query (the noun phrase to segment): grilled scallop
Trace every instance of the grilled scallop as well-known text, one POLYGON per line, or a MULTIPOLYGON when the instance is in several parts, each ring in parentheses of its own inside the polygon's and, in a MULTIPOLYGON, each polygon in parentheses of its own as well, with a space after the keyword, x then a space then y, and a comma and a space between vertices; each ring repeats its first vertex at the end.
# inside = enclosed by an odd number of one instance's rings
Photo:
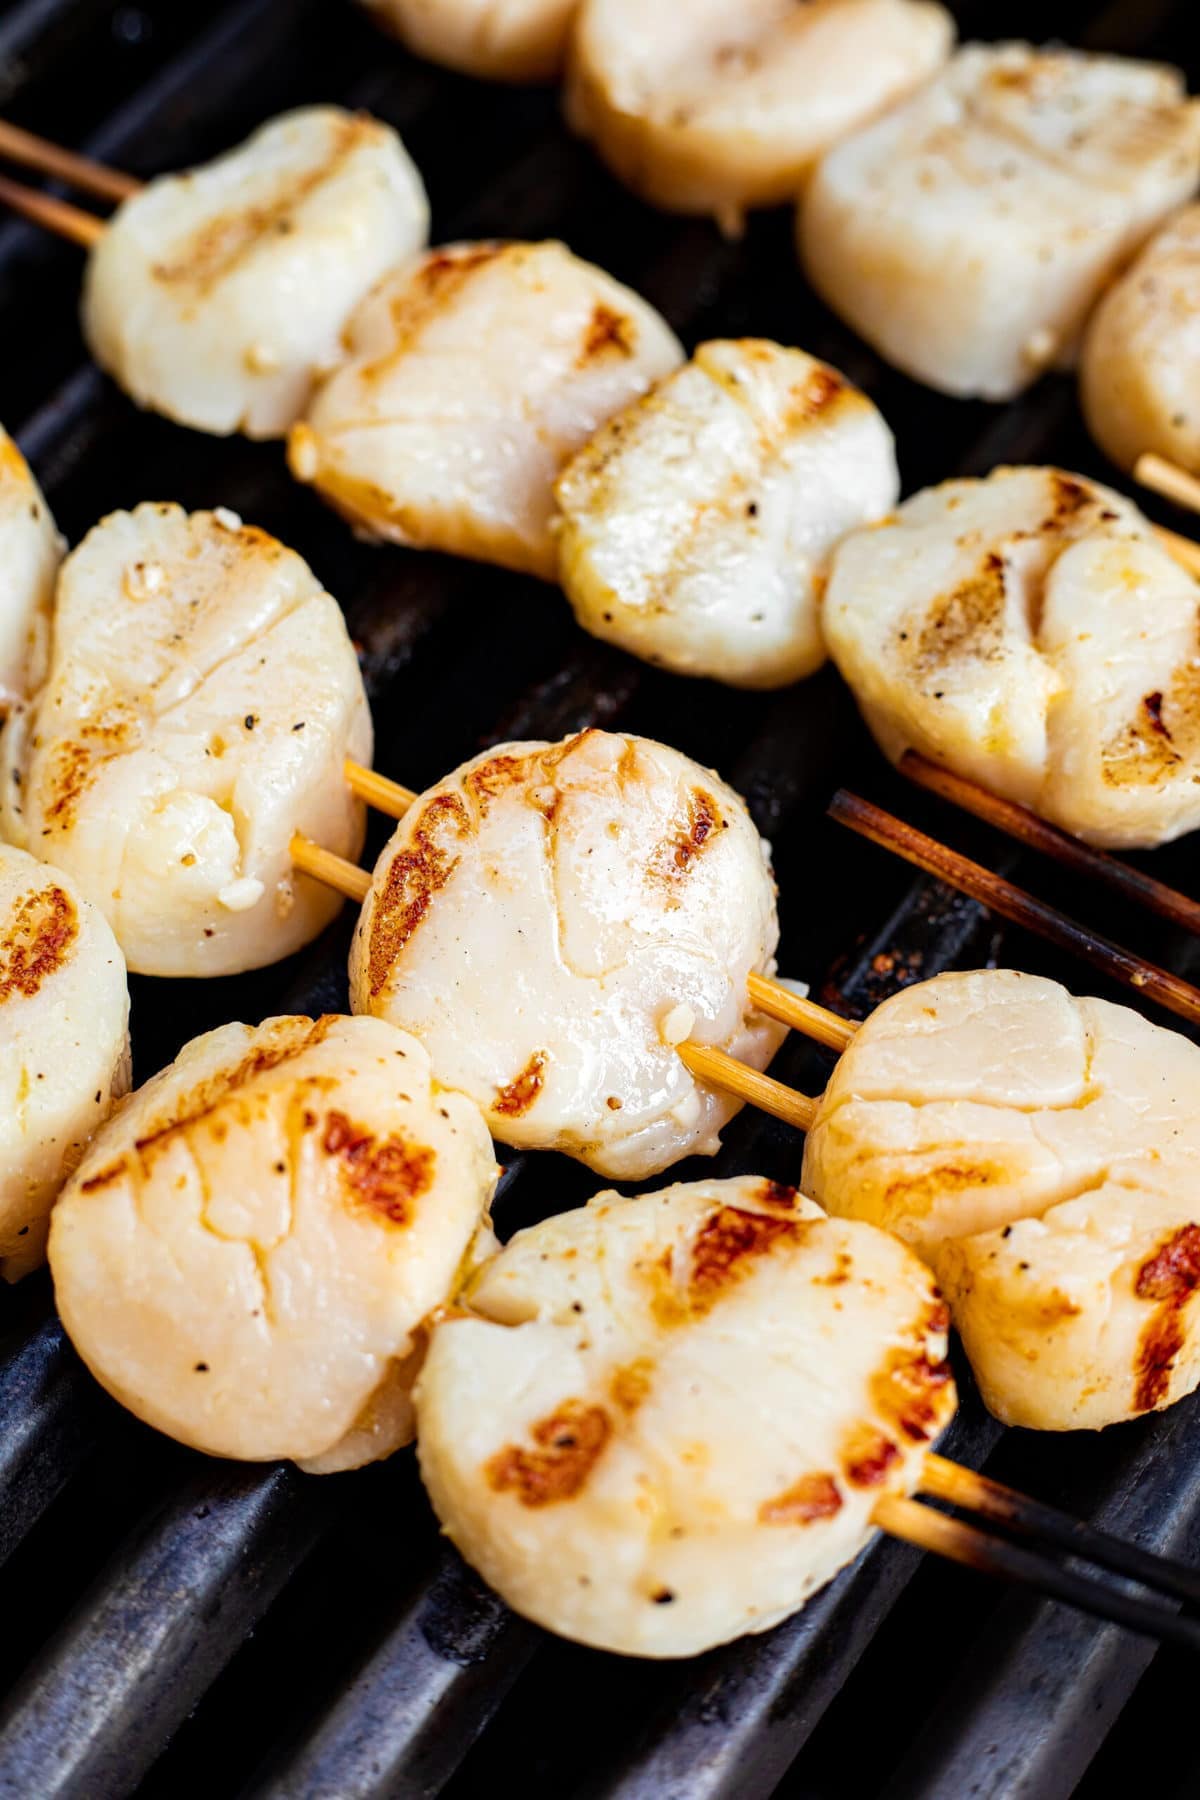
POLYGON ((812 672, 825 658, 817 611, 828 551, 846 531, 880 517, 897 499, 899 488, 892 436, 875 407, 832 368, 797 351, 756 339, 702 343, 691 361, 608 422, 568 465, 555 489, 562 511, 559 578, 583 628, 673 670, 754 688, 782 686, 812 672))
POLYGON ((26 698, 44 668, 55 581, 63 546, 48 507, 20 449, 0 426, 0 713, 26 698))
POLYGON ((564 58, 568 28, 578 0, 363 0, 371 14, 415 53, 450 68, 485 79, 521 82, 547 81, 558 73, 564 58))
POLYGON ((658 314, 628 289, 556 243, 479 243, 450 246, 394 271, 361 307, 348 328, 349 359, 320 389, 306 421, 295 427, 289 441, 289 464, 365 535, 413 546, 444 550, 554 579, 557 562, 552 530, 554 480, 566 459, 610 416, 683 360, 680 345, 658 314))
POLYGON ((739 228, 744 210, 793 200, 815 158, 835 142, 929 78, 950 52, 954 24, 943 7, 920 0, 745 0, 734 9, 719 0, 688 0, 688 4, 648 10, 639 0, 583 0, 575 23, 568 66, 567 111, 572 127, 591 140, 616 173, 650 202, 676 211, 714 214, 729 230, 739 228))
POLYGON ((352 310, 387 269, 425 245, 429 210, 420 178, 394 130, 374 119, 323 106, 290 112, 261 128, 246 143, 200 169, 155 180, 120 206, 91 257, 85 291, 84 328, 94 356, 136 401, 184 424, 223 436, 239 430, 254 438, 280 437, 305 409, 315 380, 340 356, 340 334, 352 310))
POLYGON ((1200 825, 1200 587, 1157 545, 1138 509, 1105 487, 1050 468, 1001 468, 985 480, 953 480, 912 497, 883 525, 849 535, 834 553, 821 616, 829 649, 884 750, 894 759, 912 747, 1096 844, 1123 847, 1158 845, 1200 825))
POLYGON ((48 676, 32 702, 0 738, 0 823, 6 837, 65 869, 107 917, 133 971, 192 976, 232 973, 272 962, 309 942, 341 903, 330 890, 292 871, 288 846, 295 829, 354 859, 361 848, 365 816, 344 785, 344 759, 369 761, 373 734, 359 670, 339 608, 296 554, 228 512, 187 514, 175 505, 144 505, 101 521, 66 561, 60 577, 48 676))
POLYGON ((412 1435, 411 1387, 422 1320, 452 1294, 494 1188, 495 1158, 476 1107, 439 1087, 420 1044, 380 1020, 276 1017, 257 1027, 230 1024, 190 1042, 171 1065, 135 1093, 99 1136, 55 1207, 49 1248, 56 1300, 66 1331, 98 1381, 141 1419, 196 1449, 242 1459, 294 1458, 326 1471, 384 1457, 412 1435))
POLYGON ((1130 469, 1143 452, 1154 452, 1192 472, 1200 474, 1200 206, 1185 207, 1156 234, 1127 273, 1111 287, 1095 311, 1085 338, 1080 363, 1081 400, 1091 433, 1115 463, 1130 469))
POLYGON ((50 1207, 62 1183, 129 1082, 128 999, 124 962, 108 924, 71 881, 18 849, 0 845, 0 1277, 16 1280, 43 1261, 50 1207))
POLYGON ((827 153, 815 172, 800 209, 800 249, 810 280, 827 302, 889 360, 911 375, 949 394, 1001 400, 1020 392, 1048 366, 1070 361, 1086 318, 1106 285, 1161 218, 1192 195, 1200 175, 1200 103, 1188 101, 1179 71, 1150 63, 1012 44, 964 47, 923 91, 827 153))
POLYGON ((803 1184, 832 1213, 869 1222, 900 1235, 930 1263, 948 1300, 987 1405, 1006 1422, 1041 1429, 1097 1428, 1171 1404, 1200 1382, 1200 1050, 1184 1038, 1107 1001, 1074 997, 1053 982, 1010 970, 940 975, 889 998, 862 1026, 834 1073, 807 1141, 803 1184))
POLYGON ((739 797, 718 778, 679 753, 645 739, 591 730, 558 744, 512 743, 481 755, 417 798, 378 860, 350 954, 353 1010, 377 1014, 420 1036, 442 1081, 476 1100, 496 1137, 514 1146, 562 1149, 606 1175, 633 1179, 655 1173, 688 1154, 713 1152, 738 1103, 693 1078, 673 1047, 688 1036, 762 1068, 782 1039, 783 1028, 751 1011, 745 985, 751 971, 773 972, 778 929, 768 853, 739 797))
POLYGON ((956 1401, 945 1357, 946 1312, 919 1260, 885 1232, 825 1218, 813 1204, 768 1182, 744 1179, 684 1184, 629 1200, 610 1192, 517 1235, 471 1285, 465 1305, 437 1322, 416 1393, 420 1469, 443 1527, 462 1552, 513 1608, 566 1637, 620 1653, 657 1657, 691 1655, 746 1632, 763 1631, 796 1610, 864 1547, 878 1496, 915 1487, 926 1446, 948 1423, 956 1401))

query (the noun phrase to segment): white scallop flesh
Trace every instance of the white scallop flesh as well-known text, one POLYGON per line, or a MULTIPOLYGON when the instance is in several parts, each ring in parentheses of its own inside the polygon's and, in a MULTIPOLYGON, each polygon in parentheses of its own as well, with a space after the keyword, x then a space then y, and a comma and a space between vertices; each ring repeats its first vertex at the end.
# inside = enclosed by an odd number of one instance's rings
POLYGON ((560 579, 578 620, 589 631, 671 670, 753 688, 783 686, 813 672, 826 657, 818 613, 829 551, 847 531, 881 517, 899 497, 893 437, 875 406, 833 369, 798 350, 750 339, 701 343, 691 361, 608 422, 569 464, 558 481, 560 579))
POLYGON ((1080 396, 1089 429, 1113 462, 1130 470, 1143 453, 1153 452, 1194 474, 1200 474, 1200 208, 1199 204, 1183 208, 1152 238, 1130 269, 1110 287, 1094 312, 1084 340, 1080 363, 1080 396))
POLYGON ((361 307, 348 328, 349 359, 321 386, 307 417, 289 436, 292 473, 315 487, 366 536, 473 557, 554 580, 556 572, 553 484, 563 464, 606 419, 683 361, 682 347, 657 312, 633 292, 557 243, 474 243, 449 246, 396 270, 361 307))
POLYGON ((133 1094, 100 1135, 55 1206, 49 1255, 58 1310, 74 1346, 105 1389, 148 1424, 199 1450, 241 1459, 293 1458, 330 1470, 384 1457, 412 1435, 411 1382, 420 1358, 419 1330, 430 1312, 451 1298, 492 1194, 496 1172, 492 1147, 476 1107, 439 1087, 422 1046, 380 1020, 273 1018, 256 1027, 232 1023, 189 1042, 171 1065, 133 1094))
POLYGON ((89 1141, 129 1084, 128 995, 124 961, 107 922, 69 879, 20 850, 0 844, 0 1276, 13 1282, 43 1262, 50 1209, 60 1186, 81 1158, 89 1141))
POLYGON ((759 1069, 768 1062, 785 1030, 752 1010, 745 987, 750 972, 773 973, 778 927, 768 852, 740 798, 715 775, 677 752, 643 738, 591 730, 558 744, 511 743, 479 755, 416 800, 378 860, 350 955, 352 1005, 413 1031, 427 1047, 440 1080, 476 1100, 496 1138, 520 1148, 559 1148, 607 1175, 631 1179, 653 1174, 688 1154, 712 1154, 739 1102, 693 1077, 674 1048, 684 1038, 723 1049, 759 1069))
POLYGON ((576 0, 363 0, 366 7, 379 24, 396 35, 414 54, 482 79, 521 82, 549 80, 560 72, 576 0))
POLYGON ((1051 981, 1007 969, 941 975, 892 996, 862 1025, 835 1070, 806 1143, 803 1183, 832 1214, 864 1220, 898 1234, 929 1261, 943 1290, 987 1405, 1007 1423, 1050 1430, 1096 1429, 1172 1403, 1200 1383, 1200 1048, 1126 1008, 1073 995, 1051 981))
POLYGON ((373 734, 358 664, 339 608, 296 553, 227 512, 187 514, 178 506, 145 504, 130 513, 114 513, 93 529, 62 566, 47 681, 0 740, 0 824, 6 837, 63 868, 106 915, 133 971, 176 976, 228 974, 274 962, 311 940, 339 909, 339 895, 292 869, 288 842, 297 829, 352 860, 361 848, 366 818, 343 780, 344 759, 370 760, 373 734))
POLYGON ((383 274, 428 241, 428 205, 421 179, 395 131, 378 120, 326 105, 289 112, 263 126, 243 144, 202 168, 154 180, 119 207, 90 259, 83 306, 84 331, 96 359, 140 405, 218 436, 241 431, 254 438, 281 437, 306 407, 315 381, 341 356, 341 333, 352 311, 383 274))
POLYGON ((829 650, 884 751, 896 761, 910 747, 1093 842, 1112 847, 1153 846, 1200 825, 1200 587, 1154 539, 1147 521, 1131 503, 1099 484, 1050 468, 999 468, 984 480, 953 480, 917 494, 881 525, 849 535, 834 552, 821 615, 829 650))
POLYGON ((932 76, 952 49, 954 23, 944 7, 919 0, 749 0, 732 9, 722 0, 690 0, 687 5, 649 8, 635 0, 584 0, 575 22, 568 63, 567 114, 574 129, 591 140, 617 174, 652 203, 674 210, 715 215, 727 229, 737 230, 746 209, 783 203, 795 197, 816 157, 932 76))
POLYGON ((947 1315, 926 1269, 896 1238, 867 1226, 826 1219, 808 1200, 756 1178, 687 1183, 628 1200, 610 1192, 517 1235, 436 1325, 416 1392, 420 1470, 445 1533, 510 1606, 565 1638, 645 1658, 691 1655, 748 1632, 763 1631, 797 1610, 869 1541, 878 1497, 914 1489, 928 1444, 949 1422, 956 1400, 945 1356, 947 1315))
POLYGON ((26 699, 43 672, 53 604, 55 580, 64 548, 45 500, 18 446, 0 425, 0 714, 26 699))
POLYGON ((830 151, 818 165, 799 208, 800 248, 807 275, 824 299, 891 363, 945 393, 1002 400, 1020 392, 1047 367, 1071 361, 1085 320, 1107 285, 1160 220, 1194 193, 1200 174, 1200 102, 1188 100, 1180 71, 1148 62, 1012 44, 965 46, 925 89, 830 151))

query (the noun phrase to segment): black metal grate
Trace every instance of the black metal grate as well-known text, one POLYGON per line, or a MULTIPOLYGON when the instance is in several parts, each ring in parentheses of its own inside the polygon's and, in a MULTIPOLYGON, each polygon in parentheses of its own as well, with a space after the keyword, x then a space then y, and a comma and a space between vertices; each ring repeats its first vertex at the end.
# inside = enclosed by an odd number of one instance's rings
MULTIPOLYGON (((1182 1660, 1102 1625, 879 1542, 789 1624, 686 1664, 639 1665, 554 1642, 510 1615, 440 1542, 409 1457, 329 1481, 206 1461, 154 1437, 98 1394, 61 1338, 43 1277, 0 1295, 0 1675, 0 1793, 15 1800, 245 1796, 321 1800, 437 1794, 468 1800, 502 1791, 624 1800, 850 1800, 1107 1794, 1151 1760, 1162 1792, 1200 1793, 1182 1660)), ((418 786, 491 741, 613 722, 666 739, 730 776, 776 844, 786 967, 863 1012, 901 979, 996 955, 1001 941, 982 913, 837 832, 822 811, 835 784, 851 781, 939 831, 948 818, 885 771, 832 674, 765 700, 667 677, 580 636, 559 596, 528 580, 427 557, 365 549, 286 476, 278 447, 214 442, 138 414, 88 366, 75 319, 79 255, 14 224, 0 226, 1 416, 16 430, 72 540, 107 509, 152 497, 231 506, 299 548, 346 607, 375 707, 379 767, 418 786)), ((282 106, 326 98, 366 106, 400 127, 431 188, 436 237, 556 234, 648 295, 690 343, 712 333, 772 335, 830 359, 871 391, 898 432, 906 488, 1007 460, 1049 459, 1104 475, 1080 428, 1070 382, 1050 382, 1004 411, 939 399, 885 368, 811 299, 795 266, 788 217, 764 216, 733 246, 706 224, 656 216, 617 188, 559 124, 555 94, 482 88, 410 61, 338 0, 161 0, 131 7, 91 0, 22 0, 0 18, 0 105, 16 120, 144 175, 216 152, 282 106)), ((1157 1548, 1200 1555, 1200 1413, 1194 1403, 1084 1442, 1001 1432, 967 1392, 951 1451, 1157 1548)), ((140 1079, 174 1054, 183 1039, 224 1019, 345 1005, 346 920, 289 964, 231 981, 174 985, 134 980, 133 1032, 140 1079)), ((1191 0, 1019 4, 1003 7, 1003 32, 1170 57, 1200 76, 1191 0)), ((550 1156, 513 1160, 497 1210, 502 1233, 586 1197, 594 1178, 550 1156)), ((800 1146, 784 1128, 745 1114, 729 1133, 722 1168, 794 1177, 800 1146)), ((1187 974, 1196 948, 1095 898, 1089 915, 1187 974)), ((1089 988, 1092 979, 1010 932, 1003 957, 1089 988)), ((780 1057, 781 1075, 814 1092, 829 1063, 799 1042, 780 1057)), ((1185 844, 1156 858, 1168 877, 1200 891, 1194 851, 1185 844)), ((954 822, 955 839, 1011 866, 1020 861, 981 828, 954 822)), ((996 35, 996 8, 968 0, 956 8, 965 35, 996 35)), ((1057 877, 1038 866, 1038 888, 1053 895, 1057 877)))

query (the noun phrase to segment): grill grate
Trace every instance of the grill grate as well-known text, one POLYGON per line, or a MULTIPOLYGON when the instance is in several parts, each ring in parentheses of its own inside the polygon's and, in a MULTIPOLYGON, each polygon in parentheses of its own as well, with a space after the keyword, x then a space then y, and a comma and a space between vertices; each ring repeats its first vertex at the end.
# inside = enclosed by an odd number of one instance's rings
MULTIPOLYGON (((624 1800, 985 1796, 1103 1795, 1136 1764, 1153 1720, 1160 1787, 1195 1794, 1200 1772, 1161 1720, 1179 1716, 1182 1660, 1064 1609, 922 1562, 908 1547, 883 1540, 784 1627, 682 1665, 641 1666, 552 1642, 508 1613, 439 1541, 409 1457, 335 1481, 207 1462, 154 1438, 99 1395, 60 1336, 43 1277, 0 1296, 0 1572, 1 1794, 22 1800, 239 1794, 258 1800, 361 1800, 440 1793, 469 1800, 519 1780, 525 1793, 624 1800)), ((278 447, 216 443, 135 413, 86 362, 75 319, 79 257, 13 223, 0 225, 0 312, 9 345, 0 399, 72 540, 107 509, 152 497, 231 506, 296 545, 346 606, 375 710, 380 767, 418 786, 491 741, 614 723, 661 737, 729 775, 776 846, 787 965, 859 1015, 907 976, 1003 957, 1088 988, 1090 979, 1014 932, 1001 940, 979 910, 852 841, 822 818, 832 788, 844 781, 938 830, 947 815, 883 770, 829 672, 787 695, 759 698, 665 677, 579 635, 559 597, 526 579, 428 557, 366 550, 285 475, 278 447)), ((213 153, 283 106, 325 98, 366 106, 400 127, 430 186, 436 237, 557 234, 647 295, 690 343, 709 333, 774 335, 830 359, 871 392, 898 432, 906 488, 1007 460, 1052 459, 1102 475, 1066 382, 1049 382, 1002 412, 918 391, 852 339, 803 289, 784 215, 762 216, 735 247, 704 223, 658 217, 618 189, 558 123, 555 95, 481 88, 411 61, 335 0, 243 0, 216 10, 197 1, 22 0, 0 22, 0 102, 14 119, 143 175, 213 153)), ((950 1452, 1161 1551, 1200 1555, 1200 1467, 1193 1402, 1082 1444, 1002 1432, 967 1395, 950 1452)), ((346 919, 289 964, 227 982, 131 984, 138 1078, 172 1057, 183 1039, 228 1018, 345 1006, 346 919)), ((1022 1, 1005 7, 1004 31, 1167 56, 1200 73, 1187 0, 1071 1, 1048 10, 1022 1)), ((559 1158, 513 1159, 496 1213, 503 1232, 585 1198, 595 1180, 559 1158)), ((784 1127, 744 1114, 729 1133, 721 1170, 795 1176, 799 1147, 784 1127)), ((822 1052, 797 1041, 778 1060, 782 1077, 815 1092, 829 1066, 822 1052)), ((955 841, 1007 870, 1023 858, 980 826, 956 822, 955 841)), ((1097 895, 1088 916, 1126 941, 1147 929, 1097 895)), ((1156 926, 1155 957, 1187 974, 1197 949, 1156 926)), ((1194 851, 1178 845, 1155 868, 1196 892, 1194 851)), ((968 0, 956 7, 964 34, 987 32, 990 7, 968 0)), ((1055 899, 1055 873, 1037 865, 1037 889, 1055 899)))

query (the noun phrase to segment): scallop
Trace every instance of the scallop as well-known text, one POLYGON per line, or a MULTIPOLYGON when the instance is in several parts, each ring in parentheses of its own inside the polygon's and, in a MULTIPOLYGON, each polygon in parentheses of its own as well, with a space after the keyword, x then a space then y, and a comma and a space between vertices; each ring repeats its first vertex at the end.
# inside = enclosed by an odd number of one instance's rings
POLYGON ((926 1448, 950 1420, 956 1399, 945 1357, 947 1316, 925 1268, 896 1238, 865 1225, 832 1220, 788 1188, 746 1177, 680 1185, 628 1200, 610 1192, 518 1234, 437 1322, 416 1392, 420 1470, 445 1533, 510 1606, 557 1633, 591 1646, 649 1658, 691 1655, 747 1632, 763 1631, 797 1610, 869 1541, 877 1499, 915 1488, 926 1448))
POLYGON ((694 1078, 674 1048, 684 1038, 719 1047, 761 1069, 782 1040, 783 1028, 753 1011, 745 987, 750 972, 772 973, 778 926, 768 853, 740 798, 714 774, 665 746, 629 735, 590 730, 559 743, 511 743, 476 757, 415 800, 380 857, 356 932, 350 966, 353 1009, 387 1018, 421 1038, 442 1081, 476 1101, 499 1140, 522 1148, 559 1148, 608 1176, 632 1178, 653 1174, 688 1154, 712 1154, 738 1102, 694 1078))
POLYGON ((1011 43, 965 46, 925 89, 831 150, 818 165, 799 209, 800 248, 805 269, 820 295, 888 360, 910 375, 948 394, 1002 400, 1019 393, 1047 368, 1072 362, 1084 322, 1105 288, 1162 218, 1193 194, 1200 176, 1200 102, 1189 101, 1179 70, 1143 61, 1011 43))
POLYGON ((1199 204, 1183 208, 1153 237, 1129 270, 1111 286, 1097 307, 1085 337, 1080 364, 1080 396, 1091 433, 1114 462, 1130 470, 1144 452, 1156 453, 1192 473, 1200 473, 1200 208, 1199 204))
POLYGON ((46 682, 0 740, 0 824, 6 837, 63 868, 108 919, 133 971, 174 976, 225 975, 273 962, 312 940, 342 904, 331 890, 292 871, 288 842, 298 829, 339 854, 356 859, 364 837, 364 812, 344 783, 345 758, 369 762, 373 735, 358 664, 339 608, 296 553, 225 510, 187 514, 178 506, 148 504, 101 521, 62 566, 46 682))
POLYGON ((1007 1423, 1049 1430, 1097 1429, 1172 1404, 1200 1383, 1200 1051, 1180 1035, 1100 999, 1076 998, 1052 981, 1010 970, 943 974, 893 995, 867 1019, 838 1064, 807 1139, 803 1184, 831 1213, 893 1231, 927 1260, 937 1276, 988 1407, 1007 1423))
POLYGON ((25 700, 43 672, 53 604, 55 581, 64 546, 40 489, 16 443, 0 425, 0 666, 0 713, 25 700))
POLYGON ((418 55, 478 78, 517 82, 534 82, 552 79, 560 70, 565 54, 568 31, 578 0, 363 0, 372 17, 418 55))
POLYGON ((129 1085, 128 996, 124 961, 108 924, 72 881, 19 849, 0 845, 0 1276, 14 1282, 44 1260, 50 1208, 60 1187, 84 1154, 87 1144, 129 1085))
POLYGON ((315 381, 341 357, 341 334, 352 311, 383 274, 428 241, 428 204, 420 177, 395 131, 378 120, 327 105, 291 111, 261 127, 247 142, 202 168, 152 181, 120 206, 90 258, 82 319, 92 354, 137 403, 191 427, 222 436, 241 431, 253 438, 281 437, 306 407, 315 381))
POLYGON ((305 421, 295 427, 289 441, 289 465, 366 536, 480 559, 552 580, 556 574, 553 483, 563 464, 605 420, 682 361, 682 349, 664 321, 645 301, 559 243, 486 243, 452 245, 399 268, 378 287, 350 322, 347 361, 322 385, 305 421))
POLYGON ((783 686, 813 672, 826 657, 818 610, 830 550, 846 532, 886 514, 900 493, 893 438, 877 409, 835 370, 795 349, 751 339, 702 343, 688 363, 609 421, 566 467, 555 489, 561 510, 559 579, 583 628, 681 674, 708 676, 750 689, 783 686))
POLYGON ((98 1137, 55 1206, 49 1245, 56 1303, 72 1343, 101 1384, 139 1418, 182 1442, 216 1455, 245 1459, 292 1458, 324 1472, 384 1457, 412 1436, 411 1390, 426 1316, 452 1296, 486 1214, 496 1174, 490 1141, 476 1107, 437 1084, 421 1044, 381 1020, 275 1017, 256 1027, 233 1023, 189 1042, 172 1064, 136 1092, 98 1137))
POLYGON ((1107 488, 1054 468, 999 468, 984 480, 954 480, 917 494, 881 525, 848 535, 834 553, 821 615, 828 648, 888 756, 914 749, 1095 844, 1126 848, 1161 844, 1200 825, 1200 586, 1158 545, 1138 509, 1107 488))
POLYGON ((734 9, 718 0, 701 0, 649 10, 637 0, 582 0, 573 33, 568 67, 567 114, 574 129, 591 140, 617 175, 653 204, 681 212, 714 214, 729 231, 739 229, 745 210, 794 200, 814 160, 833 144, 926 81, 947 57, 955 35, 952 19, 943 6, 916 0, 744 0, 734 9))

